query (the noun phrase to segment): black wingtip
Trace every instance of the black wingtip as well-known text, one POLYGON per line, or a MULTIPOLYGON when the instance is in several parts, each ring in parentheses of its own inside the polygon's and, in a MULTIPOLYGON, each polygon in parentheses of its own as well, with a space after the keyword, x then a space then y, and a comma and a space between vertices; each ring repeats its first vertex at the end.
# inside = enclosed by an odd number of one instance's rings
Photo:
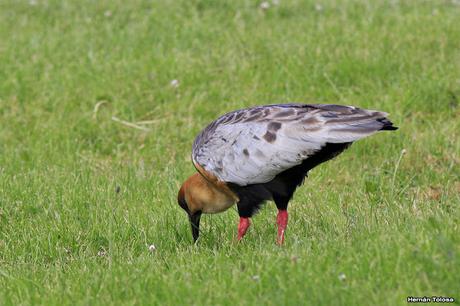
POLYGON ((398 130, 399 128, 400 127, 392 126, 385 126, 380 130, 398 130))
POLYGON ((381 129, 379 130, 396 130, 399 128, 395 126, 394 127, 392 122, 386 118, 380 118, 376 120, 380 122, 383 124, 383 125, 381 129))

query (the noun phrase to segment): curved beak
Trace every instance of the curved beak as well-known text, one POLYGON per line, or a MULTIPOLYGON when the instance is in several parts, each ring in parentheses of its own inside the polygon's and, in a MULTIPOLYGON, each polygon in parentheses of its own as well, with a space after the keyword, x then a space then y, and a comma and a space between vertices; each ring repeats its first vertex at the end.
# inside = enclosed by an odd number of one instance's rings
POLYGON ((191 226, 192 235, 194 240, 194 244, 196 242, 199 236, 199 227, 201 215, 202 214, 201 211, 199 211, 193 214, 189 214, 189 218, 191 226))

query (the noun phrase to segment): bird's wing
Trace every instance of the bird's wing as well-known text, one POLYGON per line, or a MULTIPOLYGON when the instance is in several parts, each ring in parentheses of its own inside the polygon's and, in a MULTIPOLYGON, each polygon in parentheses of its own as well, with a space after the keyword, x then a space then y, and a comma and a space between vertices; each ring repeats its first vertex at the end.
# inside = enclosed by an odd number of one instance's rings
POLYGON ((249 184, 264 183, 270 181, 278 174, 301 163, 313 155, 328 143, 339 143, 352 142, 370 135, 382 129, 396 129, 386 117, 386 113, 377 111, 360 109, 351 106, 327 105, 280 104, 256 107, 235 111, 222 116, 213 122, 200 133, 195 140, 192 153, 193 162, 206 170, 223 182, 229 182, 244 186, 249 184))

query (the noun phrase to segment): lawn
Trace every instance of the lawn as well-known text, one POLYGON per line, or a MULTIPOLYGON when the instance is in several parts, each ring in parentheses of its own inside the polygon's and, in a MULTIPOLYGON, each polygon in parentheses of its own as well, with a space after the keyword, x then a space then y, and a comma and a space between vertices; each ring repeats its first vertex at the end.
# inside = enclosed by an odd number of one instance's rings
POLYGON ((407 296, 451 296, 460 301, 460 2, 455 0, 365 1, 270 1, 266 10, 256 1, 214 1, 210 0, 174 1, 112 1, 0 0, 0 305, 372 305, 405 305, 407 296), (313 170, 290 204, 290 218, 284 247, 276 246, 275 205, 269 202, 253 220, 253 224, 242 243, 234 242, 238 217, 235 207, 220 215, 204 215, 200 240, 193 246, 188 220, 175 199, 181 183, 195 171, 190 159, 192 140, 205 125, 225 112, 248 106, 285 102, 345 104, 386 111, 399 130, 391 133, 381 133, 358 142, 338 158, 313 170))

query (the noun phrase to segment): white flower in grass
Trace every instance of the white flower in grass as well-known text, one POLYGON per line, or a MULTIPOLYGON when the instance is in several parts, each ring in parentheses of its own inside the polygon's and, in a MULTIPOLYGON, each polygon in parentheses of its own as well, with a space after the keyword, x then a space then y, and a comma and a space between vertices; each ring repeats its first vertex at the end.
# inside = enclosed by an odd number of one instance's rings
POLYGON ((316 5, 315 3, 315 10, 318 11, 322 11, 323 10, 323 6, 321 4, 317 3, 316 5))
POLYGON ((269 9, 270 5, 270 3, 266 1, 265 1, 261 3, 259 7, 263 10, 265 10, 269 9))
POLYGON ((280 0, 272 0, 272 4, 276 6, 278 6, 280 4, 280 0))
POLYGON ((154 244, 151 244, 148 248, 149 251, 151 252, 155 252, 156 250, 156 248, 154 244))
POLYGON ((404 148, 401 152, 402 155, 405 155, 407 152, 406 148, 405 150, 404 148))
POLYGON ((346 275, 344 273, 340 273, 338 276, 338 279, 341 281, 345 281, 346 279, 346 275))
POLYGON ((108 10, 104 12, 104 16, 107 17, 111 17, 112 16, 112 12, 109 10, 108 10))
POLYGON ((252 278, 254 281, 258 281, 260 278, 260 276, 258 275, 253 275, 252 278))
POLYGON ((170 83, 170 85, 174 88, 178 88, 180 84, 179 80, 175 79, 173 79, 170 83))
POLYGON ((36 0, 29 0, 29 5, 34 6, 38 4, 38 1, 36 0))

